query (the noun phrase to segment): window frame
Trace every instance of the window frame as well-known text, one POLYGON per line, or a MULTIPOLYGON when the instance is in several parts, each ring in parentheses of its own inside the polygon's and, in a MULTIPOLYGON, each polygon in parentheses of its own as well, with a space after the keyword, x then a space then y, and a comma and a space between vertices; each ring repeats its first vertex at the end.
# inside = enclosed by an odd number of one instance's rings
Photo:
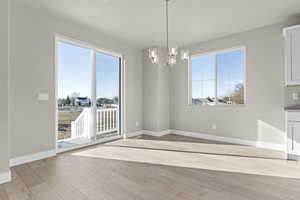
POLYGON ((197 107, 243 107, 247 105, 246 99, 246 91, 247 85, 246 87, 247 79, 247 68, 246 64, 247 54, 246 47, 244 46, 239 46, 237 47, 230 48, 219 50, 211 51, 200 53, 191 54, 188 61, 188 106, 197 107), (244 52, 243 67, 244 65, 244 103, 242 104, 219 104, 217 100, 215 105, 196 105, 192 103, 192 59, 198 57, 207 56, 211 56, 213 55, 215 60, 214 65, 215 77, 215 89, 214 87, 215 93, 215 98, 218 99, 217 83, 218 83, 217 67, 217 63, 216 59, 218 54, 228 53, 233 51, 237 51, 240 50, 244 52))
MULTIPOLYGON (((59 58, 58 53, 58 42, 62 42, 83 48, 91 49, 93 53, 92 58, 93 67, 92 71, 92 82, 94 82, 95 75, 95 62, 96 62, 95 58, 96 53, 99 53, 112 56, 117 57, 121 60, 120 64, 119 79, 119 90, 120 106, 120 110, 121 114, 119 116, 120 129, 118 138, 127 138, 126 131, 126 116, 125 118, 126 110, 126 68, 127 68, 126 63, 126 58, 124 54, 117 51, 104 48, 98 46, 88 42, 63 35, 59 34, 54 34, 53 41, 54 57, 54 83, 55 81, 54 88, 54 93, 55 99, 54 97, 55 113, 55 138, 56 151, 59 153, 67 151, 72 150, 73 148, 67 149, 59 150, 57 146, 58 122, 58 62, 59 58)), ((90 146, 96 144, 101 143, 106 139, 96 141, 76 147, 74 149, 81 148, 86 146, 90 146)), ((95 95, 96 89, 91 82, 92 95, 95 95)))

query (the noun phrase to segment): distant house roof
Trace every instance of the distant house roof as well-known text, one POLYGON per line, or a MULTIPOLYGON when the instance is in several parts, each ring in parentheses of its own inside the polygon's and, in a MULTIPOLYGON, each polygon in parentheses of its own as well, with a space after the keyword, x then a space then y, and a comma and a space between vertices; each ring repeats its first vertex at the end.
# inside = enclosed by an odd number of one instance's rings
POLYGON ((86 97, 78 97, 75 99, 82 100, 88 100, 90 98, 86 97))

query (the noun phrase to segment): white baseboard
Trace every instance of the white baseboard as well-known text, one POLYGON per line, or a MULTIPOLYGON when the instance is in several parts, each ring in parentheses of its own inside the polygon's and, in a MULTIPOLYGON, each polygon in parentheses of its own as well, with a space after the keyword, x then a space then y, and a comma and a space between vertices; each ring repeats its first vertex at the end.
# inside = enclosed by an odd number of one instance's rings
POLYGON ((11 181, 11 171, 7 171, 9 172, 1 173, 0 174, 0 184, 6 183, 11 181))
POLYGON ((153 136, 160 137, 164 135, 170 134, 172 131, 170 130, 166 130, 159 132, 152 131, 146 130, 141 131, 144 133, 142 134, 153 136))
MULTIPOLYGON (((209 140, 238 144, 250 146, 254 146, 256 147, 269 149, 282 151, 286 151, 286 146, 284 145, 272 143, 263 142, 259 141, 253 141, 245 140, 234 138, 218 136, 207 134, 192 132, 177 130, 166 130, 159 132, 152 131, 146 130, 143 130, 134 132, 130 133, 127 133, 126 136, 127 138, 141 135, 147 135, 159 137, 169 134, 174 134, 183 136, 209 140)), ((29 155, 27 155, 10 159, 10 167, 11 167, 31 162, 51 157, 56 156, 56 150, 51 150, 49 151, 41 152, 29 155)), ((7 176, 9 175, 5 174, 0 174, 0 182, 1 184, 1 180, 8 180, 7 176)), ((119 136, 115 138, 111 138, 107 139, 107 142, 108 141, 121 138, 119 136)), ((106 140, 105 140, 101 141, 102 142, 106 142, 106 140)), ((9 176, 10 178, 10 173, 9 176)))
POLYGON ((172 130, 172 133, 178 135, 190 137, 202 139, 217 141, 222 142, 237 144, 245 145, 250 146, 256 146, 256 142, 254 141, 245 140, 234 138, 218 136, 208 134, 192 132, 177 130, 172 130))
POLYGON ((286 151, 286 146, 284 145, 274 143, 270 143, 258 141, 254 141, 246 140, 235 138, 218 136, 207 134, 191 132, 184 131, 178 130, 172 130, 172 133, 177 135, 181 135, 184 136, 210 140, 224 142, 236 144, 251 146, 254 146, 259 148, 263 148, 281 151, 286 151))
POLYGON ((27 163, 43 159, 51 157, 56 156, 56 150, 51 150, 49 151, 41 152, 33 154, 23 156, 10 159, 10 167, 11 167, 27 163))
POLYGON ((128 133, 126 133, 126 137, 124 138, 128 138, 142 135, 148 135, 158 137, 160 137, 164 135, 170 134, 173 131, 169 130, 165 130, 160 132, 145 130, 141 130, 139 131, 128 133))
POLYGON ((281 144, 263 142, 259 141, 254 141, 246 140, 235 138, 218 136, 209 134, 192 132, 187 131, 175 130, 166 130, 159 132, 152 131, 146 130, 141 130, 143 131, 139 131, 127 134, 128 137, 132 137, 144 134, 145 135, 160 137, 167 134, 174 134, 183 136, 196 138, 210 140, 222 142, 237 144, 249 146, 255 146, 253 147, 263 148, 281 151, 286 151, 286 146, 281 144))
POLYGON ((287 149, 287 146, 282 144, 271 143, 258 141, 257 143, 256 141, 256 147, 269 149, 281 151, 285 151, 286 153, 287 149))
POLYGON ((143 135, 143 130, 134 132, 128 133, 126 133, 124 138, 137 137, 135 136, 143 135))

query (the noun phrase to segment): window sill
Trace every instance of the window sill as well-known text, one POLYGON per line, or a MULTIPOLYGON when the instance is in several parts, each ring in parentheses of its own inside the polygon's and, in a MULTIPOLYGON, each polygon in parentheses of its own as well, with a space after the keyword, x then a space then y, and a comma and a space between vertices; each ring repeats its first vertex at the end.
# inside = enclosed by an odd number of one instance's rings
POLYGON ((239 104, 233 105, 235 104, 230 104, 224 105, 224 104, 208 105, 200 105, 188 104, 188 107, 195 108, 200 108, 204 107, 205 108, 209 107, 213 108, 217 107, 228 108, 235 108, 246 107, 246 104, 239 104))

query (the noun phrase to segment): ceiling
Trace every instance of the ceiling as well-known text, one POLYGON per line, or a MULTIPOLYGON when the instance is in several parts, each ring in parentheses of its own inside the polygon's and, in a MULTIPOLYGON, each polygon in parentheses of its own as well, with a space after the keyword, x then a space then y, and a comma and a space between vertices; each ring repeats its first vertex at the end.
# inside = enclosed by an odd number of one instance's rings
MULTIPOLYGON (((170 5, 170 44, 184 45, 211 39, 236 33, 284 21, 290 18, 299 16, 300 12, 300 0, 171 0, 170 5)), ((165 23, 164 4, 163 0, 23 0, 21 1, 33 7, 67 18, 74 20, 97 29, 102 32, 127 42, 139 48, 144 48, 165 43, 165 23)))

